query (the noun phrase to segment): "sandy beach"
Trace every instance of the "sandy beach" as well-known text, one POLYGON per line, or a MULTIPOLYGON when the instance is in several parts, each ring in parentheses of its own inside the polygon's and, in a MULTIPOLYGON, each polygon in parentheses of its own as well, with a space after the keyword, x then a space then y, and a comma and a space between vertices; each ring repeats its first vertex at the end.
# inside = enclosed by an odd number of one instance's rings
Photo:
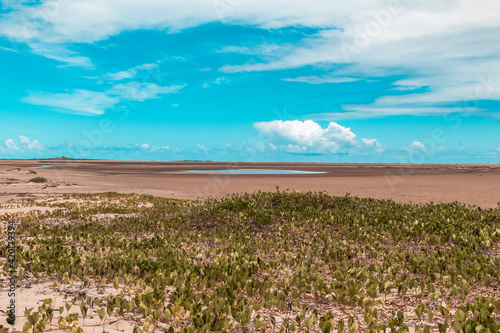
POLYGON ((287 190, 303 192, 312 191, 324 191, 332 195, 342 196, 348 193, 354 196, 394 200, 400 202, 422 203, 431 202, 458 202, 484 208, 496 208, 500 199, 500 165, 452 165, 430 164, 426 165, 392 164, 341 164, 307 163, 247 163, 225 162, 182 162, 109 161, 71 160, 0 160, 0 204, 17 198, 70 193, 89 193, 110 192, 146 194, 163 197, 185 199, 191 199, 226 196, 235 193, 263 191, 287 190), (190 170, 233 170, 236 169, 260 169, 323 172, 312 174, 233 174, 182 174, 178 173, 190 170), (27 183, 32 177, 45 177, 49 181, 43 184, 27 183))

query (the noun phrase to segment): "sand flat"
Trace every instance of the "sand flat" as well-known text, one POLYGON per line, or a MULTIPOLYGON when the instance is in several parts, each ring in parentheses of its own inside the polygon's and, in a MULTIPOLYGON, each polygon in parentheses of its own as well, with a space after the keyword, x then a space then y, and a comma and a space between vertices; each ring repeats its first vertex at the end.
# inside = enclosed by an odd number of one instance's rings
POLYGON ((103 161, 83 160, 0 160, 0 203, 5 203, 16 198, 34 198, 49 194, 114 192, 148 194, 157 196, 184 199, 220 197, 235 193, 262 191, 287 190, 304 192, 309 191, 324 191, 330 194, 343 196, 347 193, 357 196, 416 203, 435 202, 451 202, 456 201, 485 208, 496 208, 500 200, 500 165, 453 165, 435 164, 419 165, 397 164, 345 164, 323 163, 280 163, 190 162, 103 161), (236 169, 262 169, 325 172, 313 174, 274 174, 270 175, 216 174, 183 174, 175 173, 191 170, 233 170, 236 169), (45 177, 49 181, 44 184, 26 183, 32 177, 45 177))

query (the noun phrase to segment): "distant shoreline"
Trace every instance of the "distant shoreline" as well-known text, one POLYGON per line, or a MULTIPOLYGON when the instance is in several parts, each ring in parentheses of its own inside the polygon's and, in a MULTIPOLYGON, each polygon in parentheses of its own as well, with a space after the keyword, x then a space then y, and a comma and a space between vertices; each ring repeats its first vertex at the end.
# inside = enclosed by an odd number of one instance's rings
POLYGON ((42 160, 0 160, 0 201, 7 202, 9 198, 34 197, 59 194, 112 192, 145 194, 162 197, 181 199, 198 199, 222 197, 237 193, 272 192, 277 189, 301 192, 324 192, 336 196, 349 195, 379 199, 388 199, 403 203, 456 202, 486 208, 497 208, 500 201, 500 165, 476 164, 418 164, 357 163, 225 162, 193 161, 153 161, 79 160, 46 159, 42 160), (263 169, 271 172, 232 172, 240 169, 263 169), (36 177, 46 178, 48 182, 39 184, 27 181, 36 177), (278 172, 282 170, 291 172, 278 172))
POLYGON ((84 159, 62 158, 37 158, 25 159, 15 158, 11 159, 5 158, 0 158, 0 162, 3 161, 88 161, 86 162, 94 161, 105 162, 146 163, 213 163, 246 163, 269 164, 275 163, 290 164, 316 164, 339 165, 413 165, 417 166, 438 165, 443 166, 450 165, 450 166, 454 165, 481 166, 500 165, 500 163, 441 163, 437 162, 433 163, 421 163, 399 162, 317 162, 313 161, 303 162, 291 162, 269 161, 232 161, 226 160, 222 161, 208 160, 138 160, 104 159, 84 159))

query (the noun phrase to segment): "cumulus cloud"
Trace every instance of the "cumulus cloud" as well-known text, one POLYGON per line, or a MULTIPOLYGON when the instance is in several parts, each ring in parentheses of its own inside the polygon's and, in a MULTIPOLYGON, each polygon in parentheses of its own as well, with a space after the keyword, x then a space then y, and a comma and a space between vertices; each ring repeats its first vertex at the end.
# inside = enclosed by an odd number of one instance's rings
POLYGON ((165 152, 169 150, 171 148, 168 146, 159 146, 153 145, 150 143, 144 143, 140 145, 137 145, 140 149, 144 151, 155 152, 165 152))
POLYGON ((20 149, 15 143, 12 139, 9 139, 5 141, 5 146, 6 144, 7 149, 12 150, 18 150, 20 149))
POLYGON ((422 152, 427 154, 428 155, 435 153, 440 153, 446 151, 445 147, 441 145, 437 147, 433 145, 427 145, 427 146, 423 143, 419 141, 413 141, 409 147, 403 149, 409 152, 421 151, 422 152))
POLYGON ((31 152, 36 151, 44 150, 46 149, 45 145, 41 144, 38 140, 31 140, 28 136, 18 135, 19 140, 17 144, 14 139, 8 139, 2 144, 0 141, 0 153, 21 153, 29 151, 31 152))
POLYGON ((415 141, 411 143, 410 148, 411 149, 416 149, 420 150, 425 151, 426 149, 425 145, 418 141, 415 141))
POLYGON ((154 146, 151 148, 151 152, 163 152, 171 150, 169 146, 154 146))
POLYGON ((201 144, 197 144, 197 146, 198 150, 204 153, 204 154, 208 154, 208 151, 205 145, 201 144))
POLYGON ((23 136, 24 135, 19 135, 19 138, 23 148, 31 150, 41 150, 45 149, 45 146, 41 144, 40 144, 38 140, 30 140, 29 137, 23 136))
POLYGON ((298 120, 288 121, 277 120, 269 122, 260 122, 254 123, 254 127, 258 130, 264 139, 271 142, 274 147, 278 147, 287 152, 298 153, 313 153, 328 154, 351 151, 364 151, 368 150, 380 152, 384 149, 374 138, 370 140, 366 139, 357 140, 356 135, 348 128, 342 126, 334 122, 330 122, 327 128, 323 128, 317 123, 311 120, 300 121, 298 120))
POLYGON ((372 149, 376 152, 381 153, 384 151, 384 147, 376 140, 378 139, 370 139, 362 138, 361 140, 365 147, 372 149))

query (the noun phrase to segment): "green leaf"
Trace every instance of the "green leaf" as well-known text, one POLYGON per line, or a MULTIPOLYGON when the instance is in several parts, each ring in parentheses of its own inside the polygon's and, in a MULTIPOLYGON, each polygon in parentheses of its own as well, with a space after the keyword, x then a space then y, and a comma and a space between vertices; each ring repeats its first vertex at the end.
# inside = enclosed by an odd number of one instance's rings
POLYGON ((443 323, 438 323, 438 327, 439 333, 446 333, 448 329, 448 325, 443 323))
POLYGON ((30 329, 32 325, 30 321, 26 321, 23 326, 22 330, 23 332, 27 332, 30 329))
POLYGON ((32 326, 36 326, 34 325, 38 322, 39 316, 39 312, 34 312, 34 313, 28 316, 28 319, 32 325, 32 326))
POLYGON ((467 315, 460 309, 458 309, 455 313, 455 322, 456 320, 459 324, 463 324, 465 322, 467 315))
POLYGON ((416 296, 417 298, 421 298, 422 296, 422 290, 420 286, 418 288, 417 286, 416 292, 416 296))
POLYGON ((312 324, 312 320, 310 317, 306 319, 305 324, 309 332, 311 330, 312 324))
POLYGON ((106 311, 104 307, 97 310, 99 316, 102 321, 105 316, 106 311))
POLYGON ((449 311, 448 307, 444 304, 439 307, 439 309, 440 313, 444 316, 447 321, 449 317, 449 311))
POLYGON ((418 307, 414 310, 418 318, 420 319, 422 314, 425 309, 425 305, 422 303, 420 303, 418 307))
POLYGON ((433 321, 433 313, 429 308, 427 311, 428 321, 432 323, 433 321))
POLYGON ((495 300, 494 299, 493 304, 497 313, 500 314, 500 300, 495 300))
POLYGON ((172 315, 171 311, 167 308, 164 312, 164 314, 163 314, 166 321, 170 321, 168 320, 170 319, 172 315))
POLYGON ((367 294, 372 298, 376 298, 377 296, 377 285, 375 284, 371 284, 367 289, 367 294))

